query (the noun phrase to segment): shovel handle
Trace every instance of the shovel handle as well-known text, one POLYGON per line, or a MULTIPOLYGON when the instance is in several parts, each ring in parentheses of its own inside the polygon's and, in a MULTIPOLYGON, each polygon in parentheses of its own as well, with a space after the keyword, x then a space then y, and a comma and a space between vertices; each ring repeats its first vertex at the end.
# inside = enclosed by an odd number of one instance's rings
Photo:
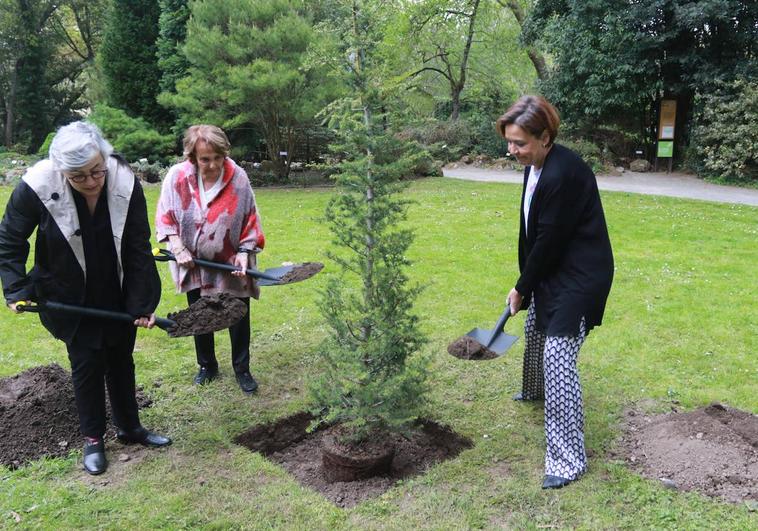
POLYGON ((510 303, 507 301, 505 310, 499 318, 493 330, 492 336, 490 338, 486 346, 486 347, 490 347, 499 334, 503 333, 505 324, 511 315, 510 303))
MULTIPOLYGON (((241 268, 230 264, 220 263, 197 258, 193 258, 194 263, 202 267, 219 270, 232 272, 237 271, 241 271, 241 268)), ((255 278, 270 280, 278 283, 281 279, 277 277, 270 275, 253 268, 247 268, 244 273, 255 278)), ((153 252, 155 259, 159 261, 163 261, 176 260, 175 256, 169 251, 165 249, 154 249, 153 252)))
MULTIPOLYGON (((17 310, 24 312, 31 312, 38 313, 41 311, 51 311, 83 316, 107 319, 125 322, 134 323, 135 318, 126 312, 117 312, 93 308, 89 308, 51 301, 39 302, 33 306, 21 301, 16 306, 17 310)), ((155 325, 164 330, 168 330, 178 325, 175 321, 165 318, 155 317, 155 325)))

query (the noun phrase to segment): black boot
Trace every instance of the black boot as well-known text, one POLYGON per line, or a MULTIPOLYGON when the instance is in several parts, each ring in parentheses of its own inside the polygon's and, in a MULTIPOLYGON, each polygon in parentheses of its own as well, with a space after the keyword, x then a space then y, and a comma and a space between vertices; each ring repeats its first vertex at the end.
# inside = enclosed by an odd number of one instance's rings
POLYGON ((136 429, 129 431, 119 429, 117 433, 117 438, 122 442, 126 444, 138 443, 145 446, 156 447, 161 447, 170 445, 172 442, 170 438, 148 431, 145 427, 140 427, 136 429))
POLYGON ((99 475, 106 471, 108 463, 105 456, 104 445, 104 441, 100 438, 92 438, 86 437, 83 449, 83 465, 86 472, 92 475, 99 475))
POLYGON ((572 480, 551 475, 546 475, 543 481, 542 489, 559 489, 567 485, 573 481, 572 480))

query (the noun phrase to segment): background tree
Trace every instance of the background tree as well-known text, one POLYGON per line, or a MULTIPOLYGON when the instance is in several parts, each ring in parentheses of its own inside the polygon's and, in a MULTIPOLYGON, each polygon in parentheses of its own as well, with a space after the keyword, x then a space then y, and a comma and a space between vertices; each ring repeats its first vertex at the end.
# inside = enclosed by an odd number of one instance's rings
POLYGON ((182 51, 186 37, 186 27, 189 19, 190 11, 187 0, 159 0, 160 13, 159 20, 159 35, 156 43, 158 60, 158 66, 161 71, 160 90, 173 92, 177 81, 186 75, 189 65, 182 51))
POLYGON ((91 66, 100 36, 100 22, 105 1, 70 0, 61 2, 2 0, 0 4, 0 103, 3 116, 4 140, 6 147, 21 141, 30 151, 36 151, 51 130, 72 117, 72 113, 84 106, 82 98, 86 85, 82 78, 87 69, 91 66))
MULTIPOLYGON (((161 101, 178 110, 184 123, 203 121, 218 124, 236 136, 235 145, 244 144, 246 139, 241 133, 247 130, 260 130, 264 136, 267 158, 275 163, 279 176, 287 177, 292 159, 281 154, 294 152, 297 129, 310 121, 329 99, 330 86, 319 71, 309 68, 305 62, 306 54, 314 37, 303 3, 290 0, 236 0, 232 1, 210 0, 191 4, 192 16, 188 25, 187 39, 183 51, 190 65, 188 76, 176 82, 176 95, 164 94, 161 101)), ((250 152, 255 146, 246 145, 250 152)))
POLYGON ((418 58, 419 67, 407 75, 413 77, 426 73, 433 73, 440 76, 446 80, 449 88, 450 110, 450 120, 456 120, 460 117, 461 95, 466 85, 471 51, 477 28, 477 19, 482 0, 426 0, 421 2, 409 4, 408 34, 412 41, 415 54, 418 58))
MULTIPOLYGON (((547 78, 547 67, 545 57, 535 46, 527 45, 525 50, 536 71, 537 76, 541 81, 547 78)), ((526 18, 526 11, 520 0, 496 0, 498 4, 507 9, 511 12, 520 27, 524 26, 526 18)))
MULTIPOLYGON (((526 24, 525 37, 528 43, 539 43, 547 49, 555 59, 555 66, 542 86, 546 95, 557 104, 566 118, 578 127, 584 136, 592 135, 599 123, 638 133, 638 139, 652 143, 655 138, 655 117, 657 102, 663 96, 678 99, 677 130, 686 133, 692 113, 692 102, 696 91, 709 92, 717 82, 739 78, 754 79, 758 74, 758 2, 743 0, 643 0, 635 2, 560 0, 538 0, 526 24)), ((679 136, 680 142, 687 142, 686 136, 679 136)))
POLYGON ((99 59, 106 79, 107 102, 112 106, 123 110, 134 117, 142 117, 154 124, 164 123, 169 116, 157 101, 161 77, 161 72, 158 66, 157 49, 159 10, 158 0, 112 0, 108 15, 99 59))

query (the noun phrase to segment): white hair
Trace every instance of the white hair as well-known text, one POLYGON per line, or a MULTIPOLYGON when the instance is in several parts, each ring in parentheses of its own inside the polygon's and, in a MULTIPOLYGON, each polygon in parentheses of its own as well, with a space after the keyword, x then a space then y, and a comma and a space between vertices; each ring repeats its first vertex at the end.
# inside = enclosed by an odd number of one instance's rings
POLYGON ((49 158, 57 170, 64 171, 77 170, 87 165, 99 152, 102 156, 106 163, 113 151, 113 147, 102 135, 99 129, 93 124, 82 121, 77 121, 62 127, 58 130, 50 145, 49 152, 49 158))

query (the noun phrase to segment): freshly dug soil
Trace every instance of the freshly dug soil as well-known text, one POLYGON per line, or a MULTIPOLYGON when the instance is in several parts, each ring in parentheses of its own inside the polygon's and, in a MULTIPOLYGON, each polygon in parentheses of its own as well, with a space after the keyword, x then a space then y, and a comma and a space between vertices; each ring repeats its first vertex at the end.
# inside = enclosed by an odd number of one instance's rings
POLYGON ((293 269, 281 277, 280 284, 285 284, 292 283, 308 279, 320 272, 324 268, 324 263, 314 262, 306 262, 301 264, 295 265, 293 269))
POLYGON ((493 359, 497 357, 496 353, 474 339, 468 336, 463 336, 448 345, 448 353, 457 358, 468 360, 484 360, 493 359))
MULTIPOLYGON (((50 365, 34 367, 15 376, 0 379, 0 463, 11 468, 18 468, 27 462, 46 456, 65 456, 73 449, 79 449, 82 444, 70 373, 55 363, 50 365)), ((150 406, 151 401, 142 391, 137 390, 137 401, 140 409, 150 406)), ((116 437, 114 429, 110 426, 106 438, 116 437)), ((110 418, 110 405, 108 404, 108 415, 110 418)))
POLYGON ((316 490, 339 507, 351 507, 363 501, 380 495, 393 486, 397 481, 422 474, 434 464, 456 457, 460 452, 473 446, 472 441, 455 433, 449 428, 428 420, 420 420, 408 439, 394 433, 390 442, 396 446, 395 456, 388 475, 356 481, 330 483, 324 478, 321 448, 325 430, 318 430, 309 434, 306 429, 312 418, 308 413, 299 413, 265 426, 256 426, 235 438, 235 442, 262 454, 282 466, 302 484, 316 490))
POLYGON ((221 293, 202 297, 192 304, 187 309, 177 312, 168 314, 167 318, 177 322, 177 326, 167 331, 171 337, 179 337, 199 335, 226 329, 235 324, 247 313, 246 305, 236 297, 225 293, 221 293))
POLYGON ((674 412, 661 415, 647 416, 631 410, 626 413, 626 424, 620 452, 633 469, 638 470, 643 476, 660 481, 667 487, 685 491, 696 491, 706 495, 737 503, 749 500, 758 500, 758 416, 717 403, 689 412, 674 412))

